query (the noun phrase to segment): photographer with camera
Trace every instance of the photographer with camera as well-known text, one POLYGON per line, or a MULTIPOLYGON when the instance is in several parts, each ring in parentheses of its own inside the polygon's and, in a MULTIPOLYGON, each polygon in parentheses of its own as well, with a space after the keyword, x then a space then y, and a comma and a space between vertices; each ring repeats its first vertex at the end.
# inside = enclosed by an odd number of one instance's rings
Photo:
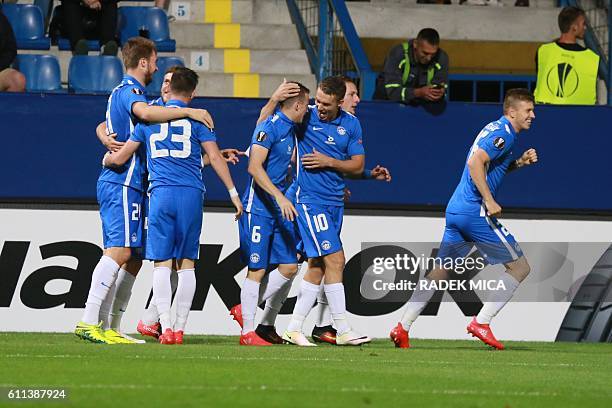
POLYGON ((416 106, 422 106, 433 115, 442 113, 446 105, 445 95, 448 81, 449 59, 445 51, 439 47, 440 39, 438 32, 432 28, 424 28, 418 34, 416 38, 393 47, 386 58, 384 66, 384 72, 379 75, 374 99, 379 99, 395 101, 416 106))

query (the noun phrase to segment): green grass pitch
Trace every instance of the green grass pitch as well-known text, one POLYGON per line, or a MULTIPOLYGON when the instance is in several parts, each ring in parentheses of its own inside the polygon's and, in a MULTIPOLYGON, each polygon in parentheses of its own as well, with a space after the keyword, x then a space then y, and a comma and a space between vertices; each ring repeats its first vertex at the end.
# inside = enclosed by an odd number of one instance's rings
MULTIPOLYGON (((238 346, 236 337, 206 336, 187 336, 184 346, 164 346, 152 343, 144 345, 103 345, 86 343, 69 334, 0 333, 0 388, 5 394, 10 387, 42 387, 67 388, 69 396, 64 402, 46 402, 44 406, 99 407, 239 407, 390 407, 612 407, 612 344, 506 342, 506 351, 493 351, 477 341, 447 341, 414 339, 409 350, 395 349, 389 341, 380 340, 362 347, 337 347, 325 345, 313 349, 286 345, 260 348, 238 346)), ((4 395, 0 397, 0 406, 13 407, 40 406, 41 402, 9 402, 4 395)))

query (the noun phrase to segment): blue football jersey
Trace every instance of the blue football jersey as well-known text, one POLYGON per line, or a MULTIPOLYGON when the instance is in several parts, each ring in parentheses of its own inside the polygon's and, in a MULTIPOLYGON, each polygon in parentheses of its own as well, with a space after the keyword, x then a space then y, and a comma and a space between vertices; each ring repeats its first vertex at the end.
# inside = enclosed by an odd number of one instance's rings
MULTIPOLYGON (((188 119, 182 119, 169 122, 153 124, 139 123, 129 139, 146 145, 146 153, 149 175, 149 191, 159 186, 183 186, 196 188, 205 191, 202 175, 202 153, 201 142, 216 141, 216 135, 202 123, 188 119)), ((170 100, 165 106, 170 107, 187 107, 185 103, 175 100, 170 100)))
MULTIPOLYGON (((277 111, 256 127, 252 137, 251 146, 258 145, 265 147, 269 152, 263 166, 271 181, 284 194, 288 187, 287 175, 295 145, 295 123, 280 111, 277 111)), ((243 203, 246 212, 269 217, 281 216, 281 212, 274 198, 266 192, 249 176, 247 189, 243 197, 243 203)))
POLYGON ((481 195, 471 178, 467 162, 477 149, 482 149, 488 153, 490 161, 486 170, 486 180, 491 193, 495 197, 509 166, 512 162, 512 148, 516 142, 517 136, 511 124, 504 116, 498 120, 490 123, 483 128, 476 138, 468 154, 460 182, 456 188, 447 206, 446 212, 454 214, 460 214, 480 216, 485 216, 486 212, 481 195))
POLYGON ((332 121, 324 122, 319 119, 317 108, 314 104, 310 106, 302 124, 296 133, 297 139, 297 176, 298 188, 296 194, 296 203, 312 203, 322 205, 334 205, 343 206, 344 191, 345 185, 343 174, 332 169, 320 169, 312 170, 304 169, 301 162, 302 154, 313 153, 313 149, 330 157, 340 160, 347 160, 356 155, 364 155, 365 153, 362 142, 362 130, 359 120, 353 115, 341 109, 339 116, 332 121))
MULTIPOLYGON (((106 118, 107 132, 117 134, 116 141, 124 142, 128 140, 138 121, 132 112, 132 105, 137 102, 143 102, 147 103, 144 86, 131 76, 125 75, 121 83, 112 91, 107 104, 106 118)), ((99 177, 99 181, 110 182, 127 186, 143 191, 143 183, 146 171, 146 157, 143 149, 139 149, 127 163, 122 166, 115 168, 103 168, 99 177)))

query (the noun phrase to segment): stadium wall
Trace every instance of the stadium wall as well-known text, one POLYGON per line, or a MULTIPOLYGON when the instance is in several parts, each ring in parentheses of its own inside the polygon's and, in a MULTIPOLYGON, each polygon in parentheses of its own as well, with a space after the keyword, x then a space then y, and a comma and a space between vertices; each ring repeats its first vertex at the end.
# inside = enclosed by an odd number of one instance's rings
MULTIPOLYGON (((46 210, 0 209, 0 331, 34 331, 69 332, 80 319, 89 288, 92 271, 101 253, 101 224, 96 210, 46 210)), ((534 271, 550 268, 544 276, 532 273, 527 282, 536 280, 540 291, 550 291, 555 301, 517 301, 509 303, 495 321, 495 332, 499 339, 552 341, 556 339, 572 298, 585 277, 606 251, 612 241, 612 222, 595 221, 505 219, 504 224, 521 243, 540 242, 538 251, 527 245, 523 247, 534 271)), ((383 299, 364 301, 363 294, 369 281, 360 268, 364 243, 369 242, 379 249, 388 243, 403 242, 412 243, 418 247, 435 248, 443 231, 444 219, 440 217, 349 216, 345 217, 342 235, 348 261, 345 276, 348 312, 355 328, 374 337, 385 337, 400 318, 411 292, 405 291, 393 302, 383 299)), ((239 302, 239 289, 246 272, 239 256, 237 227, 230 213, 206 211, 201 238, 201 258, 197 265, 197 289, 187 330, 191 333, 238 335, 238 327, 229 315, 228 309, 239 302)), ((467 305, 460 305, 446 292, 439 302, 433 302, 411 330, 412 336, 418 338, 466 339, 465 325, 480 304, 478 300, 467 305)), ((152 263, 146 262, 136 282, 131 302, 123 320, 123 330, 132 333, 149 298, 152 279, 152 263)), ((298 291, 295 283, 278 322, 278 328, 285 328, 298 291)), ((503 272, 499 267, 487 267, 483 272, 493 276, 503 272)), ((313 324, 312 312, 304 327, 308 332, 313 324)))
MULTIPOLYGON (((445 113, 436 118, 421 110, 393 103, 374 103, 362 102, 357 111, 362 124, 367 155, 367 168, 381 163, 392 171, 393 183, 365 182, 349 182, 352 194, 350 206, 366 208, 443 208, 459 180, 467 152, 476 135, 485 124, 501 116, 501 106, 497 104, 478 104, 450 103, 445 113)), ((74 201, 95 202, 95 186, 104 150, 95 138, 94 128, 105 116, 106 96, 54 94, 2 94, 0 98, 0 120, 5 147, 0 166, 0 201, 74 201)), ((536 119, 531 130, 520 135, 516 155, 532 146, 538 150, 541 163, 508 176, 497 200, 507 209, 512 208, 530 211, 585 212, 612 213, 612 190, 606 188, 612 175, 609 157, 612 147, 609 107, 567 107, 537 106, 536 119)), ((260 109, 264 102, 260 99, 199 98, 194 101, 193 106, 207 108, 214 117, 220 146, 246 149, 260 109)), ((227 202, 227 194, 210 169, 205 172, 208 202, 227 202)), ((231 170, 240 190, 244 190, 246 179, 246 160, 231 170)))

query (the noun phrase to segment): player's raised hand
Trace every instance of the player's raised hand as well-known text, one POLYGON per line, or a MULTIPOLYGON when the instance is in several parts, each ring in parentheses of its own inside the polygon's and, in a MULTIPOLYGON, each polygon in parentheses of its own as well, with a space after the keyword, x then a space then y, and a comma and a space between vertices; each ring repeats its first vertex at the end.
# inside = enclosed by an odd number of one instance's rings
POLYGON ((500 215, 502 211, 502 207, 494 200, 492 199, 490 200, 486 200, 484 203, 487 210, 487 215, 489 216, 496 217, 500 215))
POLYGON ((220 150, 220 152, 227 163, 236 164, 239 162, 239 156, 246 156, 246 152, 243 152, 237 149, 230 148, 228 149, 224 149, 220 150))
POLYGON ((106 148, 111 152, 115 152, 121 149, 121 147, 126 143, 122 142, 118 142, 116 139, 117 135, 116 133, 112 133, 112 134, 106 136, 106 137, 103 142, 106 148))
POLYGON ((292 83, 287 82, 284 78, 283 81, 279 86, 274 92, 271 97, 272 100, 278 103, 283 101, 287 99, 298 95, 300 91, 299 85, 292 83))
POLYGON ((313 147, 313 153, 307 153, 302 156, 302 164, 304 168, 308 169, 312 169, 325 168, 332 167, 332 158, 317 151, 313 147))
POLYGON ((377 166, 372 170, 371 174, 373 179, 383 181, 390 182, 391 180, 391 175, 388 169, 379 165, 375 165, 377 166))
POLYGON ((283 218, 289 221, 293 221, 298 215, 297 211, 293 205, 284 195, 280 194, 276 198, 277 203, 281 211, 283 218))
POLYGON ((184 109, 188 109, 188 116, 189 118, 202 123, 206 125, 209 129, 214 129, 214 123, 212 117, 208 111, 204 109, 186 108, 184 109))
POLYGON ((531 148, 526 151, 523 154, 520 159, 523 166, 534 164, 538 161, 537 151, 533 148, 531 148))
POLYGON ((235 218, 235 220, 238 220, 243 213, 243 206, 241 201, 238 195, 231 197, 231 200, 236 209, 235 218))

